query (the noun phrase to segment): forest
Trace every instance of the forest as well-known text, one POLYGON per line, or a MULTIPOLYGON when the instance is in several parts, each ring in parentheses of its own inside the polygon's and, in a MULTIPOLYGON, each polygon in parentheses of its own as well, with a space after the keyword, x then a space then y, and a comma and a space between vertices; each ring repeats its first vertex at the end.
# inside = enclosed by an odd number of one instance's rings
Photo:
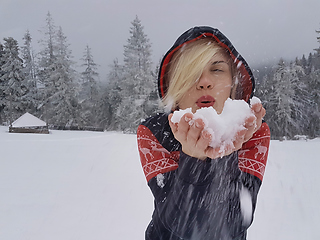
MULTIPOLYGON (((29 30, 25 32, 21 47, 17 40, 11 37, 7 37, 0 41, 0 125, 10 125, 15 119, 28 112, 46 121, 51 129, 96 129, 111 131, 121 131, 127 133, 134 133, 142 119, 162 110, 157 91, 157 78, 159 66, 153 67, 151 59, 152 46, 138 17, 133 20, 129 31, 130 35, 123 50, 123 65, 116 58, 111 64, 106 83, 100 83, 96 64, 89 45, 85 46, 83 56, 80 60, 82 71, 75 71, 76 60, 74 61, 67 38, 60 27, 56 26, 50 12, 46 16, 45 29, 40 40, 41 49, 35 53, 32 47, 33 40, 29 30)), ((255 95, 259 97, 267 111, 265 120, 271 128, 272 139, 293 139, 302 137, 313 138, 320 136, 320 37, 317 38, 319 49, 310 49, 310 56, 302 56, 290 61, 279 59, 278 63, 273 65, 256 67, 253 72, 256 80, 256 88, 255 95)), ((319 35, 320 31, 315 30, 319 35)))

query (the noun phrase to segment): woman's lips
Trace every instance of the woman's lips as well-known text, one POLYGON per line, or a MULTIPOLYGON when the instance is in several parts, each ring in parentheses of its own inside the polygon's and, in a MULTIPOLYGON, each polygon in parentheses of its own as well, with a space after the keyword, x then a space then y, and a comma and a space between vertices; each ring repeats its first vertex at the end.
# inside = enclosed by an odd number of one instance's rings
POLYGON ((196 102, 197 106, 200 108, 205 107, 209 107, 214 105, 215 101, 215 100, 212 96, 206 95, 207 96, 203 96, 199 98, 196 102))

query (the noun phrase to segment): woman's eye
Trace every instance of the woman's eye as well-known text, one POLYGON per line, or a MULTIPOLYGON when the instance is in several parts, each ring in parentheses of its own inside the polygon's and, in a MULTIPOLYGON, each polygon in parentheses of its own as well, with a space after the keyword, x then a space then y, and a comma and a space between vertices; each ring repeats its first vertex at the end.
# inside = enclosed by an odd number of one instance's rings
POLYGON ((211 70, 213 72, 223 72, 223 70, 221 69, 216 68, 211 70))

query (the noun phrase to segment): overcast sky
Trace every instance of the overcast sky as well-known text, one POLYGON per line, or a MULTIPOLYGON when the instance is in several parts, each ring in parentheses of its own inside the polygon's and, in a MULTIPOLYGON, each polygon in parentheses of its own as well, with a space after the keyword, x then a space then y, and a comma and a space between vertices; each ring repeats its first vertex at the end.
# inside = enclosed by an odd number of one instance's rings
POLYGON ((123 47, 130 35, 129 30, 136 15, 138 16, 152 45, 152 59, 156 65, 164 53, 170 48, 178 36, 191 27, 199 25, 207 25, 217 28, 226 35, 251 66, 277 60, 281 57, 288 59, 293 59, 297 56, 307 55, 320 45, 315 37, 319 36, 314 30, 320 30, 320 0, 188 0, 51 0, 0 0, 0 43, 4 37, 12 37, 18 40, 20 47, 23 43, 22 38, 28 28, 33 38, 33 48, 39 49, 38 41, 44 36, 38 31, 44 28, 46 16, 49 10, 56 26, 61 26, 67 38, 75 60, 79 63, 87 44, 91 47, 95 62, 100 65, 99 69, 101 81, 105 79, 114 58, 118 58, 119 62, 123 62, 123 47))

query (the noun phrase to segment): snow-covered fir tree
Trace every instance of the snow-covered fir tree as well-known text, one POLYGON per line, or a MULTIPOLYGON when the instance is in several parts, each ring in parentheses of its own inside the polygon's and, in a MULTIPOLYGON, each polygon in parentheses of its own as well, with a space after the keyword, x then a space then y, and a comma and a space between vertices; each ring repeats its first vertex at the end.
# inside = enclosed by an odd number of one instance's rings
POLYGON ((161 103, 157 86, 157 80, 160 68, 160 63, 161 65, 162 57, 161 59, 157 65, 156 65, 155 69, 152 73, 153 79, 152 78, 153 84, 152 89, 149 95, 148 100, 146 104, 146 114, 149 116, 153 115, 158 112, 161 111, 163 111, 163 107, 161 103))
POLYGON ((34 114, 36 113, 36 109, 39 103, 39 98, 37 89, 36 68, 35 62, 34 59, 34 55, 31 43, 32 42, 32 38, 30 32, 27 30, 23 38, 24 42, 24 44, 21 49, 21 54, 23 62, 24 67, 25 81, 27 87, 29 91, 26 95, 27 100, 28 98, 29 105, 26 110, 34 114))
POLYGON ((54 23, 50 13, 47 13, 45 39, 41 41, 43 48, 39 54, 40 58, 39 65, 39 77, 43 85, 42 93, 43 99, 43 107, 44 113, 49 124, 60 126, 82 125, 82 121, 80 117, 78 99, 77 100, 78 92, 78 85, 76 81, 76 73, 73 67, 74 63, 72 60, 71 50, 69 50, 69 45, 61 27, 57 28, 54 23))
POLYGON ((57 34, 57 41, 58 45, 56 59, 56 67, 53 73, 54 80, 55 84, 55 93, 49 99, 50 103, 54 106, 53 110, 56 115, 52 118, 57 125, 64 126, 76 126, 83 125, 83 122, 80 116, 78 100, 79 84, 76 80, 76 72, 73 67, 74 63, 72 60, 71 50, 69 50, 69 44, 67 43, 67 39, 63 32, 61 27, 60 27, 57 34))
POLYGON ((110 70, 107 76, 107 82, 105 87, 103 88, 101 96, 100 109, 102 109, 100 119, 102 124, 105 129, 110 130, 119 130, 118 125, 116 113, 119 106, 121 102, 121 90, 122 92, 121 84, 118 84, 122 81, 123 71, 123 66, 119 64, 118 59, 115 59, 112 65, 110 65, 110 70))
MULTIPOLYGON (((43 46, 38 55, 39 58, 38 63, 38 75, 40 84, 39 88, 41 95, 42 102, 40 106, 43 113, 45 113, 49 106, 49 102, 48 101, 49 97, 53 95, 55 91, 54 82, 53 78, 51 80, 55 67, 56 58, 55 54, 57 46, 56 39, 57 32, 57 28, 54 24, 53 18, 51 16, 50 12, 48 12, 46 20, 46 26, 42 32, 45 37, 38 42, 43 46)), ((45 116, 47 120, 50 116, 45 116)))
MULTIPOLYGON (((5 103, 5 95, 2 88, 0 87, 0 124, 1 124, 6 120, 2 119, 2 115, 3 115, 2 113, 4 109, 6 101, 5 103)), ((2 73, 1 68, 4 63, 2 59, 3 54, 4 54, 3 50, 4 48, 2 44, 0 42, 0 86, 4 83, 3 82, 1 79, 2 74, 3 76, 3 71, 2 73)))
POLYGON ((88 95, 89 99, 94 99, 97 94, 98 91, 97 86, 97 79, 99 75, 97 71, 98 67, 93 58, 92 52, 91 48, 87 45, 82 59, 83 63, 84 64, 80 65, 86 69, 81 73, 82 79, 82 87, 86 90, 85 94, 88 95))
MULTIPOLYGON (((320 47, 317 48, 313 50, 317 51, 316 52, 319 57, 320 55, 320 47)), ((320 42, 320 36, 317 36, 317 40, 319 44, 320 42)), ((320 30, 316 30, 316 33, 320 35, 320 30)))
POLYGON ((289 66, 291 72, 294 91, 295 92, 293 100, 294 100, 293 108, 293 117, 296 122, 296 127, 297 131, 296 134, 305 134, 304 132, 308 125, 310 120, 307 116, 309 115, 310 111, 310 106, 313 105, 310 94, 308 92, 308 87, 307 76, 305 72, 307 67, 304 67, 292 61, 289 66))
POLYGON ((94 61, 91 48, 87 44, 82 60, 83 64, 84 70, 81 74, 82 81, 81 86, 80 98, 81 106, 81 115, 87 125, 90 126, 98 127, 99 118, 100 112, 98 108, 99 104, 100 96, 98 89, 97 79, 99 75, 97 71, 98 66, 94 61))
POLYGON ((102 118, 104 123, 104 127, 109 130, 120 130, 117 114, 117 110, 122 102, 122 94, 124 87, 122 83, 124 75, 124 67, 118 63, 118 59, 115 59, 110 67, 111 69, 107 77, 108 81, 104 94, 102 96, 102 104, 101 109, 104 109, 102 118))
POLYGON ((130 30, 130 36, 127 41, 127 43, 124 47, 124 74, 123 79, 119 82, 121 90, 121 103, 118 108, 116 114, 120 129, 129 132, 135 132, 137 127, 143 118, 148 117, 148 105, 150 100, 150 94, 155 88, 154 76, 152 75, 151 64, 152 66, 151 57, 151 45, 149 40, 144 32, 144 28, 137 16, 132 23, 130 30))
MULTIPOLYGON (((313 49, 317 52, 314 54, 310 53, 307 61, 308 77, 307 75, 308 89, 308 93, 311 99, 311 103, 309 107, 309 113, 308 115, 310 120, 308 126, 306 130, 306 134, 313 138, 314 137, 320 137, 320 46, 316 49, 313 49)), ((317 40, 320 45, 320 37, 318 35, 317 40)), ((318 32, 316 33, 320 34, 320 30, 315 32, 318 32)))
POLYGON ((25 77, 32 87, 36 88, 37 85, 36 80, 36 68, 34 58, 34 53, 32 47, 32 38, 30 32, 27 30, 23 38, 24 42, 24 44, 21 49, 21 53, 24 65, 24 67, 25 77))
POLYGON ((1 120, 7 122, 11 122, 23 114, 25 109, 28 102, 25 96, 27 94, 28 90, 24 80, 25 80, 24 76, 23 63, 22 59, 19 56, 19 48, 17 40, 16 40, 11 37, 7 38, 4 38, 4 46, 2 55, 0 60, 2 63, 0 69, 1 74, 0 79, 0 91, 1 95, 0 104, 3 108, 1 112, 1 120))
POLYGON ((312 105, 311 103, 309 106, 309 111, 308 118, 310 119, 305 134, 313 138, 314 137, 319 137, 320 135, 320 70, 315 70, 313 69, 309 75, 308 78, 308 95, 310 96, 312 105))
POLYGON ((267 90, 266 101, 266 107, 267 111, 266 120, 268 122, 274 138, 286 137, 291 138, 298 134, 301 134, 303 130, 303 126, 307 123, 305 108, 307 102, 305 97, 306 91, 306 87, 299 77, 304 75, 304 72, 302 68, 294 63, 288 65, 281 59, 275 72, 271 79, 268 80, 265 86, 271 87, 267 90))

